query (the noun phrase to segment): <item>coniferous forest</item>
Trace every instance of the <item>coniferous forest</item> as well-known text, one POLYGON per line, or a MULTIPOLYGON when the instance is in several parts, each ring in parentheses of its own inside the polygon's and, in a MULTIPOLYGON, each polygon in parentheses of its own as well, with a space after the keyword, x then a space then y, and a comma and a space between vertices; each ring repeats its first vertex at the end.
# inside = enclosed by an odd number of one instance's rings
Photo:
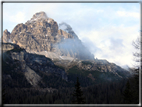
POLYGON ((136 76, 133 76, 128 79, 124 79, 118 82, 114 82, 102 83, 86 87, 80 87, 79 82, 79 80, 77 80, 77 82, 75 85, 75 87, 59 87, 59 88, 54 90, 54 89, 51 88, 50 92, 46 90, 42 89, 34 88, 23 88, 25 87, 19 88, 21 87, 13 88, 3 88, 3 94, 2 96, 3 104, 76 104, 80 103, 91 104, 138 104, 139 102, 139 80, 138 75, 134 75, 136 76), (75 100, 77 96, 75 95, 80 94, 81 94, 82 100, 81 98, 81 102, 75 100), (77 90, 75 93, 76 88, 78 88, 79 92, 77 90), (82 93, 80 93, 81 90, 82 93), (76 85, 78 84, 79 86, 76 85))
MULTIPOLYGON (((140 66, 137 67, 124 69, 112 62, 109 62, 105 59, 98 59, 86 48, 78 37, 69 25, 65 23, 59 24, 61 28, 66 26, 66 29, 58 29, 58 23, 51 18, 47 17, 45 12, 39 12, 34 14, 32 18, 25 23, 26 24, 21 23, 16 26, 11 33, 7 30, 5 30, 1 39, 3 40, 2 45, 2 104, 139 104, 139 88, 139 74, 140 66)), ((134 53, 134 58, 135 56, 139 64, 142 60, 140 59, 141 55, 140 53, 134 53)), ((134 46, 139 52, 140 48, 140 41, 134 42, 134 46)), ((120 58, 121 61, 126 60, 121 58, 120 58)), ((117 57, 117 55, 114 56, 117 57)))
MULTIPOLYGON (((36 73, 41 77, 42 77, 41 82, 40 81, 37 86, 32 86, 31 84, 32 80, 31 79, 29 83, 26 78, 23 74, 26 72, 22 71, 21 65, 21 62, 17 60, 13 60, 9 57, 5 55, 10 55, 6 53, 2 60, 2 72, 3 76, 2 81, 2 103, 5 104, 139 104, 139 67, 138 69, 130 70, 133 71, 133 75, 130 75, 124 78, 121 78, 113 77, 112 73, 108 72, 109 73, 103 73, 96 71, 92 71, 82 70, 74 66, 67 71, 68 78, 67 82, 58 75, 54 75, 49 73, 48 74, 40 70, 35 70, 36 73), (90 73, 94 74, 95 79, 91 74, 91 79, 86 76, 90 73), (104 78, 102 77, 112 78, 112 80, 104 78), (43 81, 45 82, 43 84, 42 81, 43 81), (101 75, 102 73, 104 76, 101 75)), ((64 68, 58 68, 58 66, 52 65, 52 67, 60 70, 64 68)), ((8 51, 9 53, 12 52, 13 54, 13 51, 8 51)), ((46 57, 40 56, 40 57, 44 58, 46 57)), ((50 61, 49 59, 46 61, 50 61)), ((19 50, 15 50, 18 51, 19 53, 19 50)))

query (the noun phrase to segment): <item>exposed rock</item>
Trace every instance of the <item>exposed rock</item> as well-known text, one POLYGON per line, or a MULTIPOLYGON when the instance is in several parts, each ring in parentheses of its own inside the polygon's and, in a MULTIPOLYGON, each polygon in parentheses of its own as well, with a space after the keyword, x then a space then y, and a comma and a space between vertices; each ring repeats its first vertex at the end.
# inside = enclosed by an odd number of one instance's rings
POLYGON ((9 43, 5 43, 3 44, 2 42, 2 50, 3 52, 14 49, 15 48, 20 48, 18 45, 9 43))
MULTIPOLYGON (((4 32, 3 37, 3 41, 7 43, 8 42, 10 42, 16 44, 25 49, 27 50, 25 51, 35 52, 39 52, 46 51, 55 53, 59 56, 69 56, 74 58, 83 59, 94 59, 93 55, 90 53, 88 49, 84 47, 82 43, 72 29, 68 24, 64 23, 59 24, 59 28, 58 30, 58 25, 56 21, 55 22, 52 18, 46 17, 48 16, 44 13, 46 12, 39 12, 35 14, 34 13, 33 17, 24 24, 23 23, 16 25, 14 29, 12 30, 11 35, 6 29, 4 32), (63 28, 62 30, 63 26, 67 27, 64 30, 63 28)), ((45 56, 47 56, 46 53, 45 56)))
POLYGON ((89 71, 95 71, 104 72, 108 73, 106 72, 113 73, 115 75, 116 75, 121 78, 123 77, 127 77, 131 74, 129 72, 124 69, 120 67, 113 63, 109 63, 108 61, 104 60, 96 60, 92 61, 81 61, 76 64, 78 67, 78 68, 89 71))
POLYGON ((41 77, 33 70, 29 68, 29 67, 25 65, 24 71, 26 72, 24 73, 26 78, 29 83, 35 87, 39 86, 38 85, 38 82, 41 81, 41 77))
POLYGON ((10 33, 7 29, 5 30, 4 30, 2 38, 2 40, 4 43, 11 42, 10 37, 10 33))
POLYGON ((46 12, 40 12, 35 14, 34 14, 32 18, 31 19, 31 20, 35 20, 43 18, 43 19, 47 19, 48 18, 46 14, 44 13, 46 12))
MULTIPOLYGON (((56 75, 58 77, 66 81, 68 81, 67 75, 64 70, 55 65, 54 64, 50 59, 45 57, 46 56, 39 55, 28 53, 23 49, 22 49, 17 45, 12 44, 8 43, 3 43, 2 45, 6 51, 3 51, 3 61, 5 62, 15 70, 12 72, 20 72, 22 71, 25 76, 27 80, 32 86, 37 87, 38 87, 39 83, 43 84, 44 86, 44 81, 42 81, 42 77, 36 72, 40 72, 47 75, 48 74, 56 75), (13 47, 11 48, 9 48, 9 47, 13 47), (8 48, 7 50, 7 46, 8 48)), ((2 71, 5 72, 7 71, 2 71)))
MULTIPOLYGON (((59 28, 57 22, 50 18, 44 13, 46 12, 40 12, 35 14, 34 14, 32 18, 25 23, 26 24, 21 23, 15 26, 15 27, 11 33, 6 30, 3 33, 3 34, 2 38, 4 43, 2 45, 3 55, 3 59, 9 59, 4 62, 9 65, 7 66, 12 66, 12 72, 20 72, 18 71, 24 72, 24 75, 27 81, 33 86, 37 87, 39 83, 43 85, 45 85, 42 79, 46 76, 51 74, 52 75, 62 78, 64 80, 68 81, 68 78, 66 72, 71 68, 75 66, 75 69, 82 71, 92 72, 95 71, 100 72, 104 73, 113 74, 113 76, 116 76, 120 78, 124 77, 127 75, 127 71, 116 65, 105 60, 100 60, 94 59, 94 57, 89 51, 82 43, 80 39, 77 36, 72 29, 70 25, 63 23, 59 24, 59 28), (66 69, 65 70, 57 66, 56 65, 62 66, 66 69)), ((91 78, 93 81, 97 79, 94 77, 93 73, 89 73, 85 76, 91 78)))
POLYGON ((71 26, 64 22, 59 24, 59 29, 61 29, 66 32, 73 36, 75 38, 79 38, 77 36, 72 29, 71 26))
MULTIPOLYGON (((54 63, 59 66, 63 66, 64 67, 66 72, 68 72, 68 70, 74 67, 78 67, 76 68, 81 71, 93 72, 97 72, 96 71, 101 73, 103 74, 104 72, 107 76, 107 73, 109 73, 119 78, 126 78, 131 75, 130 74, 130 73, 124 69, 120 67, 113 63, 109 63, 109 62, 105 60, 100 60, 96 59, 89 61, 91 60, 77 60, 71 59, 73 60, 53 60, 54 63)), ((93 75, 92 77, 90 73, 88 76, 88 77, 92 79, 94 82, 93 75)))
POLYGON ((92 75, 91 73, 87 76, 90 78, 94 81, 95 81, 95 79, 92 75))

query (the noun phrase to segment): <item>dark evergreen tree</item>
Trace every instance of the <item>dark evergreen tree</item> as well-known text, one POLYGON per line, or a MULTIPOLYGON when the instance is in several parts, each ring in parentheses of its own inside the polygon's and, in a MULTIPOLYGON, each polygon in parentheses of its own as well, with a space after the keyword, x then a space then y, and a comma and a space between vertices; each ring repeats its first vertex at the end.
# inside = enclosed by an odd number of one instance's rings
POLYGON ((6 88, 2 88, 2 104, 6 103, 5 102, 6 92, 6 88))
POLYGON ((83 96, 83 92, 82 92, 78 78, 77 76, 77 80, 75 85, 75 89, 73 95, 73 101, 72 102, 76 104, 84 104, 85 102, 85 100, 83 96))
POLYGON ((124 102, 128 104, 130 104, 132 101, 132 93, 130 88, 130 84, 129 81, 127 81, 125 90, 124 91, 124 99, 125 101, 124 102))

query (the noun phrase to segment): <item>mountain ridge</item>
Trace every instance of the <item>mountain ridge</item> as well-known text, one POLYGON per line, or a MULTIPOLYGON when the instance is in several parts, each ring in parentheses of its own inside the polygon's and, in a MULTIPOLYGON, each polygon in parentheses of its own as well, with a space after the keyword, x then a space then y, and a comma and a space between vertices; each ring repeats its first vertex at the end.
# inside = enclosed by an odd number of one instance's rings
MULTIPOLYGON (((61 79, 65 80, 64 86, 68 86, 67 83, 75 83, 75 79, 78 75, 80 77, 82 82, 81 85, 84 86, 88 86, 87 83, 92 84, 103 81, 103 82, 108 81, 114 81, 112 80, 118 81, 123 78, 127 78, 130 74, 125 70, 113 63, 110 63, 106 60, 93 59, 95 58, 89 51, 82 43, 81 41, 72 29, 70 25, 69 25, 64 22, 58 25, 57 22, 50 18, 43 12, 39 12, 34 14, 32 18, 25 23, 26 24, 21 23, 15 26, 15 27, 11 33, 7 30, 4 30, 2 38, 3 41, 2 46, 3 54, 2 52, 3 58, 6 54, 11 59, 12 63, 17 64, 17 62, 20 64, 21 68, 8 62, 3 60, 3 61, 6 66, 3 65, 3 72, 7 72, 5 67, 11 66, 13 70, 13 66, 21 71, 25 71, 24 77, 32 86, 39 87, 38 82, 42 86, 49 84, 52 87, 51 83, 47 82, 46 84, 45 80, 47 81, 54 77, 59 79, 59 85, 63 82, 61 79), (29 80, 32 78, 35 79, 33 83, 29 80)), ((12 72, 14 71, 9 70, 12 72)))
MULTIPOLYGON (((39 52, 44 51, 53 52, 57 54, 59 55, 57 56, 70 56, 74 58, 83 59, 93 59, 94 57, 89 51, 82 43, 69 25, 66 24, 66 27, 67 25, 69 29, 67 30, 70 32, 67 32, 63 30, 58 28, 58 26, 57 22, 50 18, 48 18, 44 12, 40 12, 35 14, 34 13, 33 17, 24 24, 22 23, 15 26, 15 27, 10 34, 7 30, 4 31, 3 36, 3 42, 8 43, 6 42, 14 43, 25 49, 27 50, 25 51, 29 51, 34 52, 32 51, 39 52), (69 43, 70 41, 70 45, 69 43)), ((64 24, 66 23, 61 23, 60 26, 64 24)))

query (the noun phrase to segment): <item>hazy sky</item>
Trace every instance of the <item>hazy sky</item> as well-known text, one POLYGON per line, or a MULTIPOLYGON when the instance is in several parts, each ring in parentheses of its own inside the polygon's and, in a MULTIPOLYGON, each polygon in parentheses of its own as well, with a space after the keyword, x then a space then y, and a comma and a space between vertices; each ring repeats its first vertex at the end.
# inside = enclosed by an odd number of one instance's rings
POLYGON ((4 3, 3 6, 3 30, 7 29, 11 32, 15 26, 19 23, 24 23, 32 17, 36 12, 45 11, 48 17, 53 18, 58 24, 62 22, 65 22, 70 25, 78 36, 89 50, 94 54, 95 58, 101 59, 105 59, 111 62, 113 62, 121 66, 126 65, 133 66, 133 57, 132 53, 135 51, 132 45, 132 41, 136 39, 140 34, 140 4, 138 3, 4 3))

